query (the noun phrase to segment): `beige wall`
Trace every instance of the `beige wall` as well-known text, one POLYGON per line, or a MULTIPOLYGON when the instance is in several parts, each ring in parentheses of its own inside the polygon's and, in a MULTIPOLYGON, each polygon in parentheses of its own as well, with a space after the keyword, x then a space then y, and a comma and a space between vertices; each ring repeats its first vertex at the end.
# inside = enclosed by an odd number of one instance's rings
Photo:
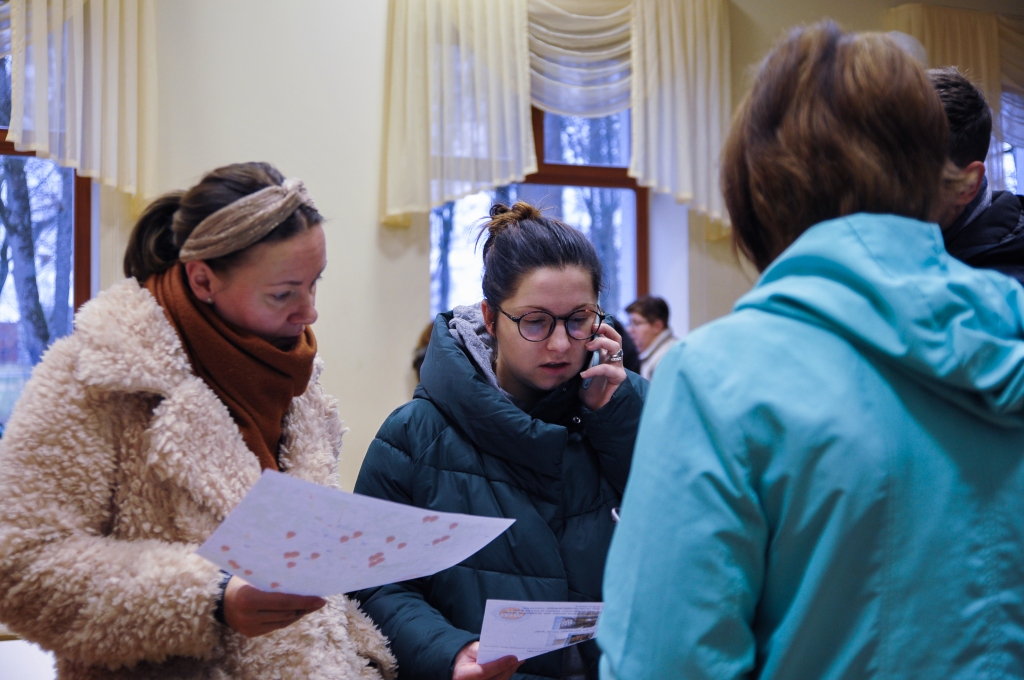
MULTIPOLYGON (((350 489, 367 446, 389 412, 406 400, 412 391, 411 352, 429 311, 429 244, 425 218, 408 230, 388 231, 377 224, 387 13, 386 0, 278 1, 266 0, 157 0, 160 190, 186 188, 212 167, 242 160, 268 160, 287 174, 303 177, 327 219, 329 265, 317 300, 321 318, 315 327, 327 368, 323 378, 327 390, 339 398, 341 414, 349 427, 342 465, 342 483, 350 489)), ((882 28, 888 0, 731 0, 734 101, 738 101, 749 85, 748 72, 786 27, 830 15, 854 30, 882 28)), ((727 242, 707 242, 697 221, 689 229, 689 312, 691 328, 728 312, 734 300, 752 285, 754 273, 739 269, 727 242)), ((101 286, 120 279, 120 264, 134 206, 118 194, 103 190, 101 204, 101 286)), ((1024 0, 962 0, 961 5, 1024 14, 1024 0)))
MULTIPOLYGON (((425 220, 406 231, 383 231, 377 223, 387 12, 386 0, 356 0, 282 3, 270 0, 157 0, 160 190, 189 187, 207 170, 235 161, 267 160, 287 174, 303 178, 327 220, 328 266, 317 297, 320 318, 315 327, 326 368, 322 382, 340 401, 340 411, 348 427, 342 465, 342 482, 350 490, 369 442, 387 414, 411 395, 410 351, 429 315, 429 244, 425 220)), ((123 203, 119 209, 103 210, 102 239, 103 285, 117 279, 126 222, 123 203)))

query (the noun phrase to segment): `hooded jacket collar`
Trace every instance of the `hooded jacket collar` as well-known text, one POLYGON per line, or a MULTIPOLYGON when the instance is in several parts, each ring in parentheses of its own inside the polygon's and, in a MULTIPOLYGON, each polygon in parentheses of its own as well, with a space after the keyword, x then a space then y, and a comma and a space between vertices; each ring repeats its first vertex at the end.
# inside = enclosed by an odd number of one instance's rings
POLYGON ((451 311, 452 319, 447 323, 452 336, 462 348, 481 376, 506 399, 521 409, 522 404, 499 385, 493 362, 495 346, 495 339, 487 332, 482 310, 482 303, 470 306, 457 306, 451 311))
POLYGON ((986 177, 982 177, 982 184, 978 193, 972 201, 966 205, 959 216, 944 234, 947 249, 951 254, 955 254, 951 244, 958 240, 962 233, 982 215, 993 204, 993 192, 986 177))
MULTIPOLYGON (((1024 284, 1024 206, 1021 197, 1007 191, 989 192, 990 200, 987 204, 982 204, 960 229, 955 225, 944 235, 947 251, 956 258, 972 266, 995 269, 1013 277, 1024 284)), ((971 209, 968 205, 965 214, 971 209)))
POLYGON ((571 380, 557 388, 527 413, 507 399, 481 375, 462 347, 453 337, 448 328, 453 316, 450 311, 437 317, 421 371, 421 383, 416 396, 427 399, 481 451, 519 465, 525 465, 546 476, 557 477, 561 475, 562 456, 568 441, 569 430, 562 423, 579 408, 578 379, 571 380))
POLYGON ((648 347, 638 355, 641 361, 645 361, 658 351, 664 344, 674 341, 676 339, 671 329, 667 327, 656 336, 648 347))
POLYGON ((830 330, 864 351, 906 373, 948 399, 986 419, 1008 427, 1024 427, 1024 289, 999 273, 971 268, 946 254, 939 226, 892 215, 859 214, 818 224, 807 231, 765 271, 755 288, 737 302, 736 310, 754 309, 798 319, 830 330))

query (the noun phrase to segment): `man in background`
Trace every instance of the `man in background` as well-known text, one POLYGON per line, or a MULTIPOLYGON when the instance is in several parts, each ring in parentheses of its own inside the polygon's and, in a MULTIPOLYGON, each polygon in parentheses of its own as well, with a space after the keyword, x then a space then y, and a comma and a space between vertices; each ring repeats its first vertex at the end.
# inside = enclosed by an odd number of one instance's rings
POLYGON ((955 68, 943 68, 927 71, 944 105, 950 128, 948 156, 967 176, 964 184, 948 197, 939 220, 947 251, 956 258, 973 267, 995 269, 1024 283, 1024 207, 1019 196, 1007 191, 992 191, 985 176, 985 159, 989 148, 992 124, 991 112, 982 92, 955 68))
POLYGON ((640 351, 640 375, 650 381, 660 359, 677 340, 668 325, 669 317, 669 308, 665 300, 659 297, 644 295, 625 308, 629 318, 629 334, 640 351))

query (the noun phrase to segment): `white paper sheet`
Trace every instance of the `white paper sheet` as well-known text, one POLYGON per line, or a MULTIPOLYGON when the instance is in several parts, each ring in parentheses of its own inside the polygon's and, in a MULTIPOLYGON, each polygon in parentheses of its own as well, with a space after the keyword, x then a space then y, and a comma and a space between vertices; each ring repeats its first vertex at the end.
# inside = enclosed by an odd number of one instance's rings
POLYGON ((465 560, 506 530, 515 520, 437 512, 320 486, 282 473, 267 470, 234 511, 197 551, 201 556, 265 591, 325 596, 431 575, 465 560))
POLYGON ((480 665, 509 655, 516 656, 520 661, 561 648, 574 645, 592 638, 596 635, 597 620, 603 608, 603 602, 542 602, 487 600, 477 656, 480 665))

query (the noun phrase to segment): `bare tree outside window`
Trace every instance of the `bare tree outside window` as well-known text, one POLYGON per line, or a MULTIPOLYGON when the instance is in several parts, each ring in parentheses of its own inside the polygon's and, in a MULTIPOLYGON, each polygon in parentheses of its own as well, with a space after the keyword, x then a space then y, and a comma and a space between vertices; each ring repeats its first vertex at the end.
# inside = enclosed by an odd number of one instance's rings
POLYGON ((1018 167, 1017 159, 1020 155, 1018 148, 1012 146, 1004 142, 1003 147, 1003 159, 1004 177, 1006 190, 1010 191, 1016 194, 1020 193, 1021 184, 1018 172, 1018 167))
MULTIPOLYGON (((5 423, 33 367, 53 342, 71 332, 73 311, 74 219, 74 171, 57 166, 53 161, 20 155, 0 155, 0 427, 5 423)), ((10 120, 10 57, 0 62, 0 125, 6 127, 10 120)))

